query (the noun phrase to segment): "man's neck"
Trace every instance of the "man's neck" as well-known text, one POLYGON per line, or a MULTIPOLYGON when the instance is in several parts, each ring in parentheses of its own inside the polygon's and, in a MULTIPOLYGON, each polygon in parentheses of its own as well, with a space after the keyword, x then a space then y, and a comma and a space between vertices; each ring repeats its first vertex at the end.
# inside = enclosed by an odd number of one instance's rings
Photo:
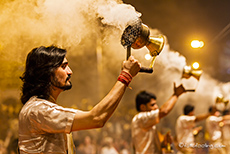
POLYGON ((56 103, 56 99, 51 95, 49 97, 49 101, 55 103, 56 103))
POLYGON ((63 90, 60 89, 55 87, 52 87, 52 88, 49 100, 52 102, 56 103, 56 101, 59 95, 63 90))

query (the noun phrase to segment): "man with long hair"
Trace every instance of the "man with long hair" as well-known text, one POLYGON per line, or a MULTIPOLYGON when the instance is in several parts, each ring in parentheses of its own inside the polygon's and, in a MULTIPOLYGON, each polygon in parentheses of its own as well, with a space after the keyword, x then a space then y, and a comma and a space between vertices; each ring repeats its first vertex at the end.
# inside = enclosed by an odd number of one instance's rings
POLYGON ((66 57, 66 50, 53 46, 46 47, 42 46, 32 50, 27 56, 25 71, 20 79, 23 81, 21 101, 24 105, 21 110, 19 116, 19 149, 21 154, 28 153, 58 153, 66 154, 66 153, 70 154, 70 149, 67 145, 67 139, 69 142, 68 134, 73 131, 103 127, 118 105, 124 93, 126 88, 129 84, 134 76, 140 71, 140 63, 132 56, 126 61, 123 64, 122 70, 115 84, 108 94, 90 111, 82 111, 74 109, 61 107, 55 103, 60 93, 65 90, 71 89, 72 85, 70 80, 72 73, 72 71, 69 66, 66 57))

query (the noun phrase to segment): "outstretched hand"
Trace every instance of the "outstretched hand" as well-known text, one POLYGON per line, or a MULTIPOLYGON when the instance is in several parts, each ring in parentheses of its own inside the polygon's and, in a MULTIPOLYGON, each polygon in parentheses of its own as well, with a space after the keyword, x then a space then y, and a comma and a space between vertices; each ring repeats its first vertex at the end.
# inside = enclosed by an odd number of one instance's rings
POLYGON ((193 130, 193 135, 197 135, 203 128, 202 126, 197 126, 199 127, 195 127, 193 130))
POLYGON ((167 132, 164 136, 164 138, 161 145, 162 145, 163 148, 167 148, 168 143, 169 144, 172 144, 173 142, 173 138, 171 134, 169 133, 171 132, 167 132))
POLYGON ((165 136, 165 139, 164 139, 166 142, 171 144, 173 141, 172 137, 170 133, 171 132, 167 132, 165 136))
POLYGON ((174 95, 178 96, 178 97, 182 94, 186 92, 186 91, 183 85, 182 84, 177 87, 176 86, 175 81, 174 83, 174 95))

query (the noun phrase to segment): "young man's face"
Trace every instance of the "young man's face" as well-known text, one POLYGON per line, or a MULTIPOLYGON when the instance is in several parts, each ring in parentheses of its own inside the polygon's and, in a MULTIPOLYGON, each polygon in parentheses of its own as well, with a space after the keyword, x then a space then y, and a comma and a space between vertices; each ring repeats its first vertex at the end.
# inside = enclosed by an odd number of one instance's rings
POLYGON ((149 111, 158 109, 158 105, 156 104, 156 100, 155 99, 151 99, 150 102, 145 105, 146 107, 146 111, 149 111))
POLYGON ((52 85, 58 88, 63 90, 67 90, 71 89, 72 85, 70 81, 70 78, 72 74, 72 70, 69 68, 67 59, 65 57, 62 63, 54 72, 54 77, 51 79, 52 85))
POLYGON ((190 114, 187 115, 191 116, 194 116, 195 115, 195 111, 194 110, 188 113, 190 114))
POLYGON ((221 115, 219 111, 215 111, 214 114, 216 116, 220 116, 221 115))

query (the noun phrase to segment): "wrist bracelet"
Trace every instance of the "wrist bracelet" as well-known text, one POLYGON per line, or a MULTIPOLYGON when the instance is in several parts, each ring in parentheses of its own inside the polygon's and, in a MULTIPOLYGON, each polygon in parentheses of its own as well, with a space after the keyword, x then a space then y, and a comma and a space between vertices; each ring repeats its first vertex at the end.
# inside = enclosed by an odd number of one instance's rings
POLYGON ((128 87, 128 86, 132 79, 132 75, 127 72, 123 71, 122 70, 117 80, 123 83, 128 87))

